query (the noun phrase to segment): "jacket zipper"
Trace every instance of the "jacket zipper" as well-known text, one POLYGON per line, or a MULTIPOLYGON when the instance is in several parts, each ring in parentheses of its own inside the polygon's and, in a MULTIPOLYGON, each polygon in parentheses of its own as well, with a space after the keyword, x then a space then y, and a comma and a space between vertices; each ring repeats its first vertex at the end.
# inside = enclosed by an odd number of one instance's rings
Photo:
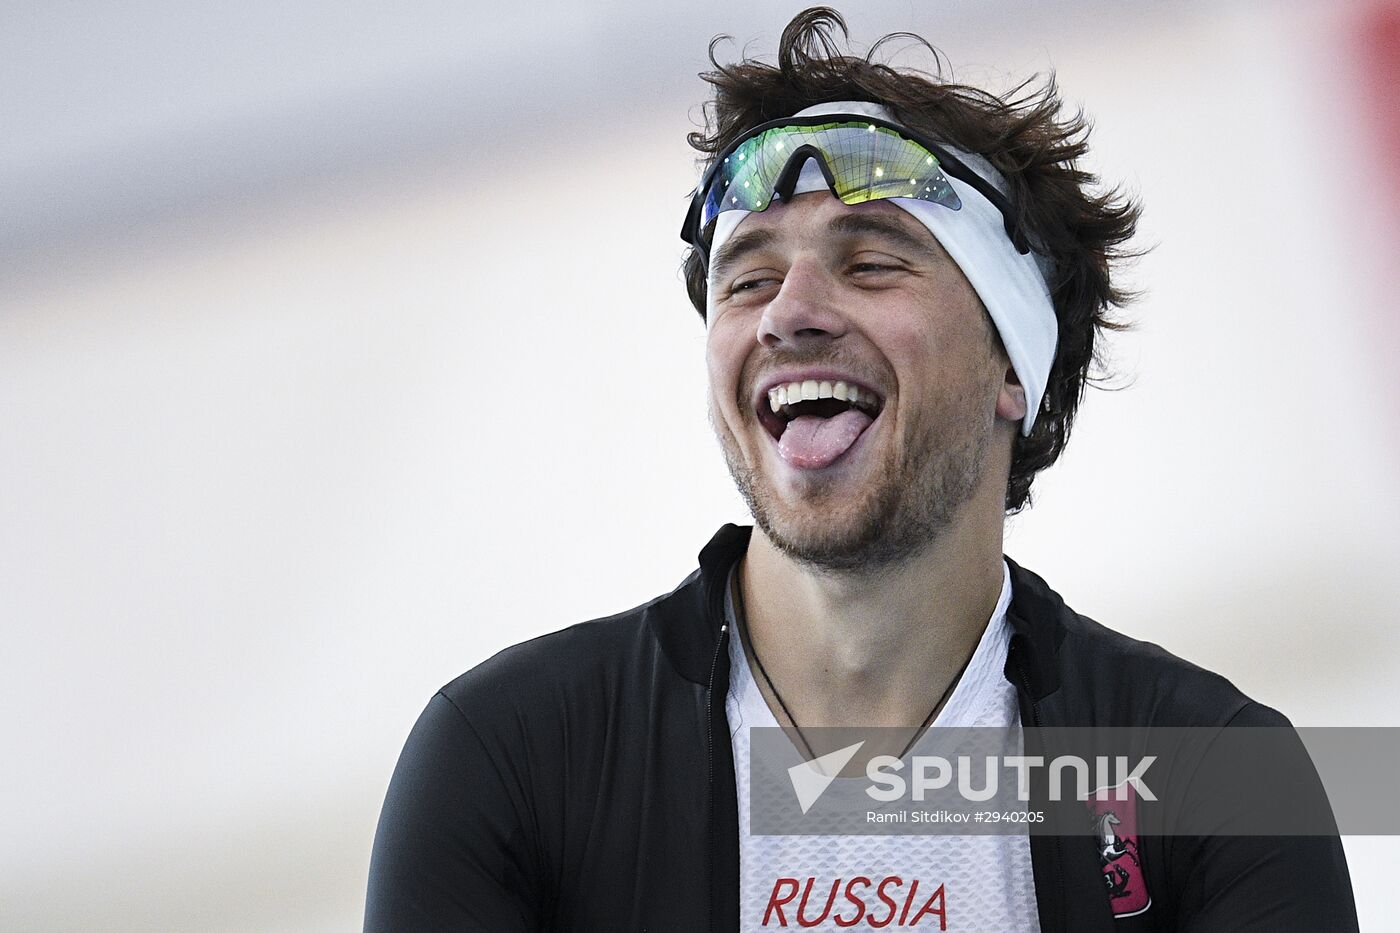
MULTIPOLYGON (((1054 874, 1055 880, 1054 893, 1056 929, 1061 931, 1066 930, 1063 897, 1064 892, 1062 871, 1063 855, 1060 837, 1056 834, 1053 838, 1054 844, 1054 874)), ((1023 658, 1023 651, 1017 650, 1016 655, 1016 666, 1021 688, 1028 702, 1033 727, 1040 731, 1042 727, 1039 705, 1031 689, 1023 658)))
POLYGON ((713 933, 714 929, 714 898, 716 855, 715 797, 714 782, 714 709, 713 705, 715 677, 718 661, 727 641, 727 622, 720 627, 716 648, 711 663, 707 687, 706 706, 707 772, 709 802, 709 847, 710 851, 709 894, 707 901, 708 920, 707 927, 713 933))

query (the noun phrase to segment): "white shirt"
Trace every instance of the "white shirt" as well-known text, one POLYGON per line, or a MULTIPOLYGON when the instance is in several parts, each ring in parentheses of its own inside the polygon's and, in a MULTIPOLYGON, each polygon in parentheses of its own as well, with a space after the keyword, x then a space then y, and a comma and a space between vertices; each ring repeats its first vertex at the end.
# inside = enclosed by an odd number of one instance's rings
MULTIPOLYGON (((754 680, 737 627, 731 598, 726 597, 731 673, 726 709, 731 730, 740 828, 740 930, 745 933, 790 927, 824 931, 886 929, 973 931, 1039 931, 1028 839, 1026 835, 751 835, 750 830, 750 728, 779 726, 754 680)), ((1011 599, 1010 571, 1003 561, 1003 583, 999 601, 961 679, 929 730, 950 727, 1003 727, 1020 725, 1016 691, 1003 674, 1011 632, 1005 615, 1011 599)), ((863 793, 864 779, 836 778, 827 793, 863 793)))

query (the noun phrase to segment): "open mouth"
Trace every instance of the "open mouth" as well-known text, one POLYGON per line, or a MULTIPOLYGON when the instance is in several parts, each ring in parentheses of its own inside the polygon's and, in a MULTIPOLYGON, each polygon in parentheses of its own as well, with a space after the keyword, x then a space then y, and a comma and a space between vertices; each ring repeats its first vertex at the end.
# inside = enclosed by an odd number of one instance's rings
POLYGON ((827 466, 847 451, 879 415, 883 407, 882 396, 868 388, 845 380, 808 380, 778 384, 769 388, 757 407, 757 414, 765 430, 777 441, 780 455, 795 466, 807 469, 827 466))

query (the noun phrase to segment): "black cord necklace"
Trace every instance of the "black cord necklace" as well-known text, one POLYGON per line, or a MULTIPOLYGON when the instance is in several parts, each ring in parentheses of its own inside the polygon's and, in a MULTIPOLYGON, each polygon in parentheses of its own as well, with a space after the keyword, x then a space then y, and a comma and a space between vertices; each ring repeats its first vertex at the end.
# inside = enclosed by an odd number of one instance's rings
MULTIPOLYGON (((735 613, 743 644, 746 644, 765 682, 801 741, 810 759, 817 757, 765 668, 748 633, 740 566, 735 566, 735 613)), ((974 649, 951 680, 938 700, 923 721, 915 730, 909 741, 899 755, 901 759, 906 755, 949 697, 971 660, 974 649)))

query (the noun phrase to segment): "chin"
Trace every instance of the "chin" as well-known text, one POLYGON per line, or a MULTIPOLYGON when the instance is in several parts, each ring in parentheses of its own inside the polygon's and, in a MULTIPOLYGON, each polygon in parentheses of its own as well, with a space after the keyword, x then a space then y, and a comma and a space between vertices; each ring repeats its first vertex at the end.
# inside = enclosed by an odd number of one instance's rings
POLYGON ((776 526, 761 519, 755 520, 776 549, 794 561, 812 568, 834 572, 863 570, 885 561, 871 550, 876 538, 870 534, 868 528, 847 526, 838 528, 828 526, 820 529, 776 526))
POLYGON ((779 551, 795 561, 813 568, 835 571, 861 570, 899 561, 927 542, 921 540, 911 543, 901 529, 908 530, 908 524, 899 520, 900 490, 896 484, 885 484, 857 499, 822 495, 807 497, 801 502, 784 501, 767 488, 746 489, 741 485, 741 491, 759 528, 779 551))
POLYGON ((912 463, 891 462, 886 458, 875 458, 878 465, 864 482, 813 485, 805 489, 794 489, 748 467, 733 446, 722 444, 733 477, 758 527, 780 553, 809 568, 830 572, 869 573, 901 566, 945 536, 974 494, 985 464, 986 443, 974 435, 952 449, 930 442, 915 449, 925 452, 912 463))

